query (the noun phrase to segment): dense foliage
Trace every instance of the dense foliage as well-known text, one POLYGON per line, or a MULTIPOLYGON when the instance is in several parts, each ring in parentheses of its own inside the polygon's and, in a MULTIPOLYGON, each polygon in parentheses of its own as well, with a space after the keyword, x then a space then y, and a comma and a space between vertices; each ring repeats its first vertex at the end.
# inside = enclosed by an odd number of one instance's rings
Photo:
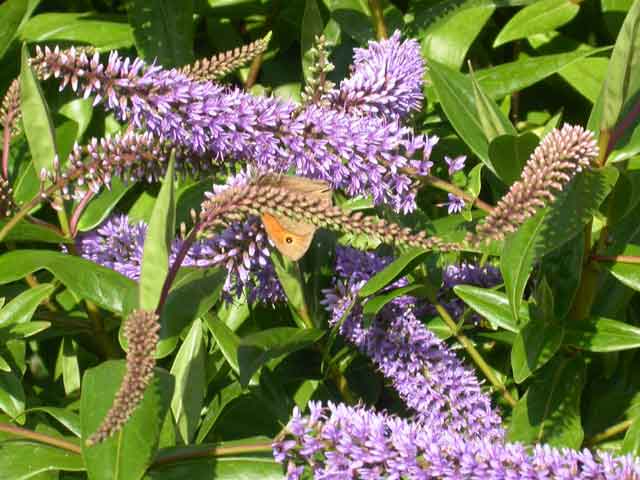
POLYGON ((83 0, 7 0, 0 5, 0 122, 2 149, 0 176, 0 476, 7 479, 216 479, 313 478, 334 479, 521 478, 640 479, 640 380, 634 366, 640 341, 640 250, 637 221, 640 207, 640 0, 571 1, 567 0, 83 0))

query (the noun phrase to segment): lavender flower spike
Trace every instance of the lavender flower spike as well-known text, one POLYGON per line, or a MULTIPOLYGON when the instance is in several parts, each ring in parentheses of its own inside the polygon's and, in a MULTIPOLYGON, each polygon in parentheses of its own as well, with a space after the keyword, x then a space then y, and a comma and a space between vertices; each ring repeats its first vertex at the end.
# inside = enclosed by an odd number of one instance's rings
POLYGON ((355 49, 351 76, 341 82, 339 90, 332 92, 329 96, 333 104, 347 111, 368 115, 377 115, 387 118, 399 118, 419 109, 423 99, 422 87, 425 70, 419 44, 416 40, 410 39, 401 42, 400 32, 396 31, 391 37, 378 42, 370 41, 367 49, 355 49))
POLYGON ((487 438, 466 438, 457 434, 370 410, 361 406, 351 407, 329 403, 325 406, 314 402, 309 402, 309 416, 303 417, 296 408, 286 430, 286 438, 275 443, 273 447, 275 461, 287 464, 287 479, 297 480, 306 472, 313 474, 313 478, 328 480, 372 479, 429 479, 450 480, 473 479, 503 480, 508 479, 609 480, 640 479, 640 460, 630 455, 615 457, 606 453, 554 448, 544 445, 534 447, 530 453, 524 445, 516 443, 506 443, 487 438))
POLYGON ((387 203, 397 211, 406 212, 415 209, 416 185, 404 171, 407 167, 426 173, 430 165, 429 154, 433 141, 395 122, 376 117, 364 117, 314 105, 302 110, 296 104, 272 98, 256 97, 237 89, 231 89, 208 82, 195 82, 176 70, 166 70, 154 65, 147 65, 140 59, 131 61, 111 52, 107 65, 102 64, 97 53, 89 59, 85 52, 52 50, 38 51, 32 63, 42 77, 61 77, 61 89, 68 85, 86 97, 94 94, 96 104, 104 99, 106 108, 116 112, 121 119, 132 123, 135 128, 147 130, 161 141, 167 140, 198 155, 207 154, 217 160, 254 162, 259 170, 275 172, 294 170, 299 175, 328 181, 333 188, 343 189, 350 195, 372 195, 376 204, 387 203))
POLYGON ((452 351, 417 319, 415 313, 415 300, 410 297, 400 297, 387 304, 374 319, 369 327, 364 326, 362 306, 356 303, 357 292, 366 280, 387 263, 387 259, 373 257, 353 249, 338 248, 336 272, 347 275, 356 282, 347 283, 337 282, 335 290, 329 290, 324 301, 331 313, 330 324, 337 324, 351 305, 356 304, 340 327, 340 333, 368 356, 393 386, 407 406, 414 411, 416 421, 429 427, 464 434, 470 438, 476 437, 501 439, 504 433, 498 413, 492 408, 490 398, 484 393, 473 371, 465 367, 452 351))

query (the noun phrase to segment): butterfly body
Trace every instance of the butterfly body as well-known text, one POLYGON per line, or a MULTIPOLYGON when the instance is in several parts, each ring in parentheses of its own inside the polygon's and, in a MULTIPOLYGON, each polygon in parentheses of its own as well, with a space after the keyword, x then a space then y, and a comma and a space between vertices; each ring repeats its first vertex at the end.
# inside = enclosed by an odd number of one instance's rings
MULTIPOLYGON (((296 221, 283 215, 263 213, 261 218, 267 234, 275 246, 283 255, 291 260, 296 261, 300 259, 310 247, 316 228, 313 224, 296 221)), ((332 203, 332 194, 331 190, 326 182, 299 177, 280 175, 267 175, 263 181, 276 187, 285 189, 297 194, 308 196, 319 200, 329 207, 332 203)))

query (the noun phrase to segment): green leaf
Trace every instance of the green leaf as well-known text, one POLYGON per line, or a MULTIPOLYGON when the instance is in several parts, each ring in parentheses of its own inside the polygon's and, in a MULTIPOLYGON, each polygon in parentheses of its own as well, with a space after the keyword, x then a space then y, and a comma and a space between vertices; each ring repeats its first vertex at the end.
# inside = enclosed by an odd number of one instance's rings
POLYGON ((9 417, 14 418, 21 416, 24 412, 25 406, 25 393, 18 377, 12 372, 0 372, 0 409, 6 413, 9 417))
POLYGON ((243 393, 243 389, 239 382, 234 382, 217 391, 206 409, 206 414, 198 431, 195 443, 199 444, 203 442, 213 427, 227 405, 232 401, 237 398, 243 393))
POLYGON ((324 335, 324 331, 320 329, 304 329, 289 327, 278 327, 261 331, 242 338, 238 346, 238 358, 240 370, 240 385, 247 385, 254 373, 263 365, 270 360, 305 348, 316 342, 324 335))
POLYGON ((620 453, 623 454, 629 454, 637 456, 640 451, 640 417, 633 418, 633 420, 631 425, 626 432, 623 440, 622 447, 620 453))
POLYGON ((543 366, 555 355, 562 343, 564 335, 564 330, 561 325, 550 322, 535 320, 531 320, 524 325, 516 336, 514 342, 511 352, 511 363, 514 379, 516 383, 521 383, 525 380, 534 372, 543 366))
POLYGON ((118 177, 114 177, 111 182, 110 189, 104 189, 96 196, 90 202, 83 212, 78 223, 78 231, 82 232, 94 229, 110 215, 117 204, 127 192, 129 192, 135 185, 134 181, 126 183, 118 177))
POLYGON ((304 287, 301 280, 302 276, 300 272, 299 264, 286 258, 274 249, 271 255, 271 257, 278 280, 284 291, 295 322, 300 328, 305 328, 307 320, 302 316, 309 311, 305 297, 304 287))
POLYGON ((410 272, 431 252, 421 249, 414 248, 409 250, 397 258, 365 283, 358 293, 359 297, 363 298, 374 294, 405 275, 410 272))
POLYGON ((272 439, 262 438, 253 438, 244 440, 214 444, 203 444, 165 450, 159 460, 165 456, 170 457, 177 454, 189 458, 198 459, 185 462, 173 463, 150 469, 144 480, 182 480, 186 478, 191 478, 201 480, 283 480, 282 466, 276 463, 271 452, 236 455, 222 455, 215 458, 202 458, 210 456, 210 452, 214 450, 229 448, 229 449, 245 447, 246 451, 257 445, 263 445, 265 449, 269 447, 272 439))
POLYGON ((0 451, 0 469, 4 478, 14 480, 41 479, 40 475, 46 472, 69 471, 75 471, 79 472, 85 470, 82 457, 75 453, 37 442, 27 441, 20 439, 7 442, 3 442, 0 451))
POLYGON ((173 236, 175 229, 175 206, 174 183, 175 150, 172 150, 170 161, 158 196, 155 203, 145 238, 139 285, 139 307, 145 310, 154 311, 158 306, 162 291, 169 269, 169 258, 173 236))
POLYGON ((617 179, 618 173, 615 169, 608 167, 600 170, 587 171, 577 175, 567 188, 557 198, 554 204, 542 210, 523 224, 516 233, 508 237, 505 241, 501 261, 501 270, 513 315, 517 315, 523 292, 534 261, 553 250, 561 246, 579 232, 592 217, 611 190, 617 179))
POLYGON ((133 33, 137 49, 142 58, 150 62, 156 59, 159 64, 166 68, 177 67, 193 62, 194 16, 194 0, 185 0, 178 2, 170 0, 132 0, 127 6, 129 21, 133 28, 133 33))
POLYGON ((54 379, 58 379, 62 375, 65 394, 68 396, 80 389, 80 372, 77 354, 77 345, 75 341, 69 337, 63 337, 60 347, 54 375, 54 379))
POLYGON ((21 30, 19 34, 20 39, 25 42, 47 42, 66 41, 74 43, 85 43, 96 47, 101 50, 109 50, 121 48, 128 48, 133 46, 133 32, 131 27, 122 16, 110 16, 93 13, 42 13, 30 19, 21 30))
POLYGON ((600 123, 600 130, 611 130, 616 124, 622 111, 630 107, 629 102, 637 100, 636 96, 640 88, 640 0, 635 0, 624 21, 612 53, 602 95, 602 115, 600 123))
POLYGON ((6 253, 0 256, 0 284, 5 284, 21 279, 26 275, 41 269, 47 269, 71 290, 81 297, 90 300, 106 310, 120 314, 130 311, 135 304, 137 291, 136 282, 110 269, 98 265, 88 260, 59 252, 43 250, 19 250, 6 253))
POLYGON ((584 233, 580 232, 576 238, 551 254, 546 256, 544 260, 542 269, 545 273, 545 277, 549 282, 553 294, 554 302, 554 317, 558 320, 563 319, 569 312, 581 281, 582 272, 584 257, 584 233))
POLYGON ((526 305, 522 305, 518 317, 521 321, 520 323, 513 317, 507 297, 504 293, 486 289, 470 285, 456 285, 453 290, 456 295, 464 301, 467 305, 494 325, 514 333, 518 333, 522 324, 528 321, 529 317, 528 309, 526 305))
POLYGON ((496 38, 493 45, 494 48, 511 41, 518 39, 525 38, 533 34, 542 33, 555 29, 571 21, 578 14, 580 7, 578 4, 569 0, 540 0, 522 9, 512 17, 502 29, 496 38))
POLYGON ((458 72, 432 60, 429 64, 429 73, 441 105, 448 119, 460 137, 491 171, 495 173, 495 169, 491 163, 488 152, 489 142, 484 132, 483 126, 478 116, 472 84, 469 78, 458 72))
POLYGON ((49 406, 44 406, 40 407, 29 408, 25 413, 38 412, 43 412, 49 414, 64 426, 71 432, 79 438, 81 434, 80 419, 78 415, 66 408, 62 408, 49 406))
POLYGON ((480 86, 472 72, 471 79, 475 104, 478 118, 483 129, 486 138, 489 142, 500 135, 508 134, 517 135, 516 131, 506 115, 485 93, 480 86))
POLYGON ((175 378, 175 389, 171 403, 171 410, 177 426, 177 431, 180 435, 183 443, 189 444, 193 438, 199 421, 203 402, 206 391, 205 364, 205 347, 202 332, 202 324, 200 320, 196 320, 192 324, 188 334, 177 353, 170 372, 175 378))
POLYGON ((581 424, 580 411, 580 402, 586 375, 584 361, 580 356, 570 358, 557 357, 554 361, 547 364, 534 379, 527 391, 514 408, 508 434, 509 441, 519 441, 530 444, 535 443, 546 443, 552 446, 577 448, 581 446, 584 435, 581 424))
POLYGON ((93 116, 92 99, 76 98, 64 104, 58 109, 58 113, 71 120, 77 125, 77 135, 75 139, 76 141, 80 141, 81 137, 85 134, 93 116))
POLYGON ((196 268, 177 279, 172 288, 160 314, 160 321, 161 325, 160 338, 156 353, 157 358, 162 358, 170 354, 177 344, 178 337, 186 326, 209 311, 218 300, 226 277, 226 271, 218 268, 196 268))
POLYGON ((344 32, 361 44, 365 44, 367 41, 375 38, 375 33, 368 5, 367 3, 360 0, 324 0, 331 13, 331 16, 344 32))
POLYGON ((406 286, 397 288, 379 295, 369 298, 364 305, 363 312, 364 315, 377 315, 384 306, 396 298, 409 294, 418 290, 423 290, 424 286, 417 284, 412 284, 406 286))
POLYGON ((514 92, 522 90, 583 59, 590 56, 607 51, 611 47, 604 47, 595 49, 580 50, 568 53, 555 54, 524 58, 513 62, 504 63, 497 66, 480 70, 474 73, 483 90, 490 98, 497 99, 502 98, 514 92))
POLYGON ((611 352, 637 348, 640 347, 640 328, 635 327, 623 322, 612 319, 600 317, 593 317, 588 319, 568 324, 566 334, 564 339, 564 343, 584 350, 595 352, 611 352))
MULTIPOLYGON (((4 239, 4 241, 19 242, 32 242, 34 241, 46 243, 69 243, 72 241, 67 238, 62 236, 50 228, 37 224, 30 223, 25 220, 18 222, 4 239)), ((8 220, 2 220, 0 223, 0 229, 6 224, 8 220)))
POLYGON ((207 315, 205 318, 208 327, 220 350, 232 369, 239 374, 240 370, 238 358, 238 351, 240 340, 238 336, 223 322, 218 318, 212 315, 207 315))
POLYGON ((21 107, 24 128, 36 173, 40 175, 41 171, 52 172, 57 150, 55 139, 55 133, 48 107, 45 101, 44 96, 32 68, 29 64, 29 55, 26 45, 22 47, 22 61, 20 77, 21 107))
POLYGON ((51 295, 55 289, 54 285, 48 283, 44 283, 38 285, 23 292, 14 298, 0 310, 0 331, 5 329, 10 330, 10 327, 19 324, 29 321, 40 303, 51 295))
POLYGON ((444 16, 420 34, 422 51, 425 57, 438 62, 456 70, 460 69, 470 47, 495 10, 495 5, 488 2, 479 5, 462 9, 454 9, 451 13, 444 16))
POLYGON ((324 29, 324 23, 316 0, 305 0, 305 6, 302 24, 300 41, 302 57, 302 67, 305 80, 308 84, 311 75, 310 70, 312 66, 312 57, 309 51, 314 47, 316 35, 321 35, 324 29))
MULTIPOLYGON (((119 433, 102 442, 90 447, 82 442, 83 457, 90 478, 97 480, 133 480, 141 478, 154 457, 161 428, 171 400, 174 386, 173 378, 164 370, 156 369, 154 377, 146 391, 142 400, 119 433)), ((82 383, 82 388, 80 412, 82 435, 84 441, 98 428, 111 405, 125 373, 125 361, 108 361, 86 371, 82 383)))
POLYGON ((496 170, 498 176, 506 185, 510 185, 519 179, 520 175, 525 164, 529 157, 540 141, 539 137, 530 131, 522 134, 507 134, 498 136, 493 139, 489 146, 489 157, 496 170))
MULTIPOLYGON (((615 278, 625 285, 637 291, 640 291, 640 264, 620 262, 602 262, 602 265, 606 267, 615 278)), ((620 254, 624 256, 640 256, 640 246, 631 244, 628 244, 620 254)))
POLYGON ((3 57, 15 36, 28 10, 28 2, 25 0, 9 0, 0 5, 0 25, 3 25, 0 29, 0 60, 3 57))

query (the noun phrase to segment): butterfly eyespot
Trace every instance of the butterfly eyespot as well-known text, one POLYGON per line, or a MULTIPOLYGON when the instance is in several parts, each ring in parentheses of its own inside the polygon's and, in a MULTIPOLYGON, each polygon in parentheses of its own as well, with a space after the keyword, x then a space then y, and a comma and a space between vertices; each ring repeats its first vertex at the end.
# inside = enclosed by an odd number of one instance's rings
POLYGON ((288 235, 285 239, 286 243, 288 244, 292 244, 293 242, 293 238, 289 236, 288 235))

